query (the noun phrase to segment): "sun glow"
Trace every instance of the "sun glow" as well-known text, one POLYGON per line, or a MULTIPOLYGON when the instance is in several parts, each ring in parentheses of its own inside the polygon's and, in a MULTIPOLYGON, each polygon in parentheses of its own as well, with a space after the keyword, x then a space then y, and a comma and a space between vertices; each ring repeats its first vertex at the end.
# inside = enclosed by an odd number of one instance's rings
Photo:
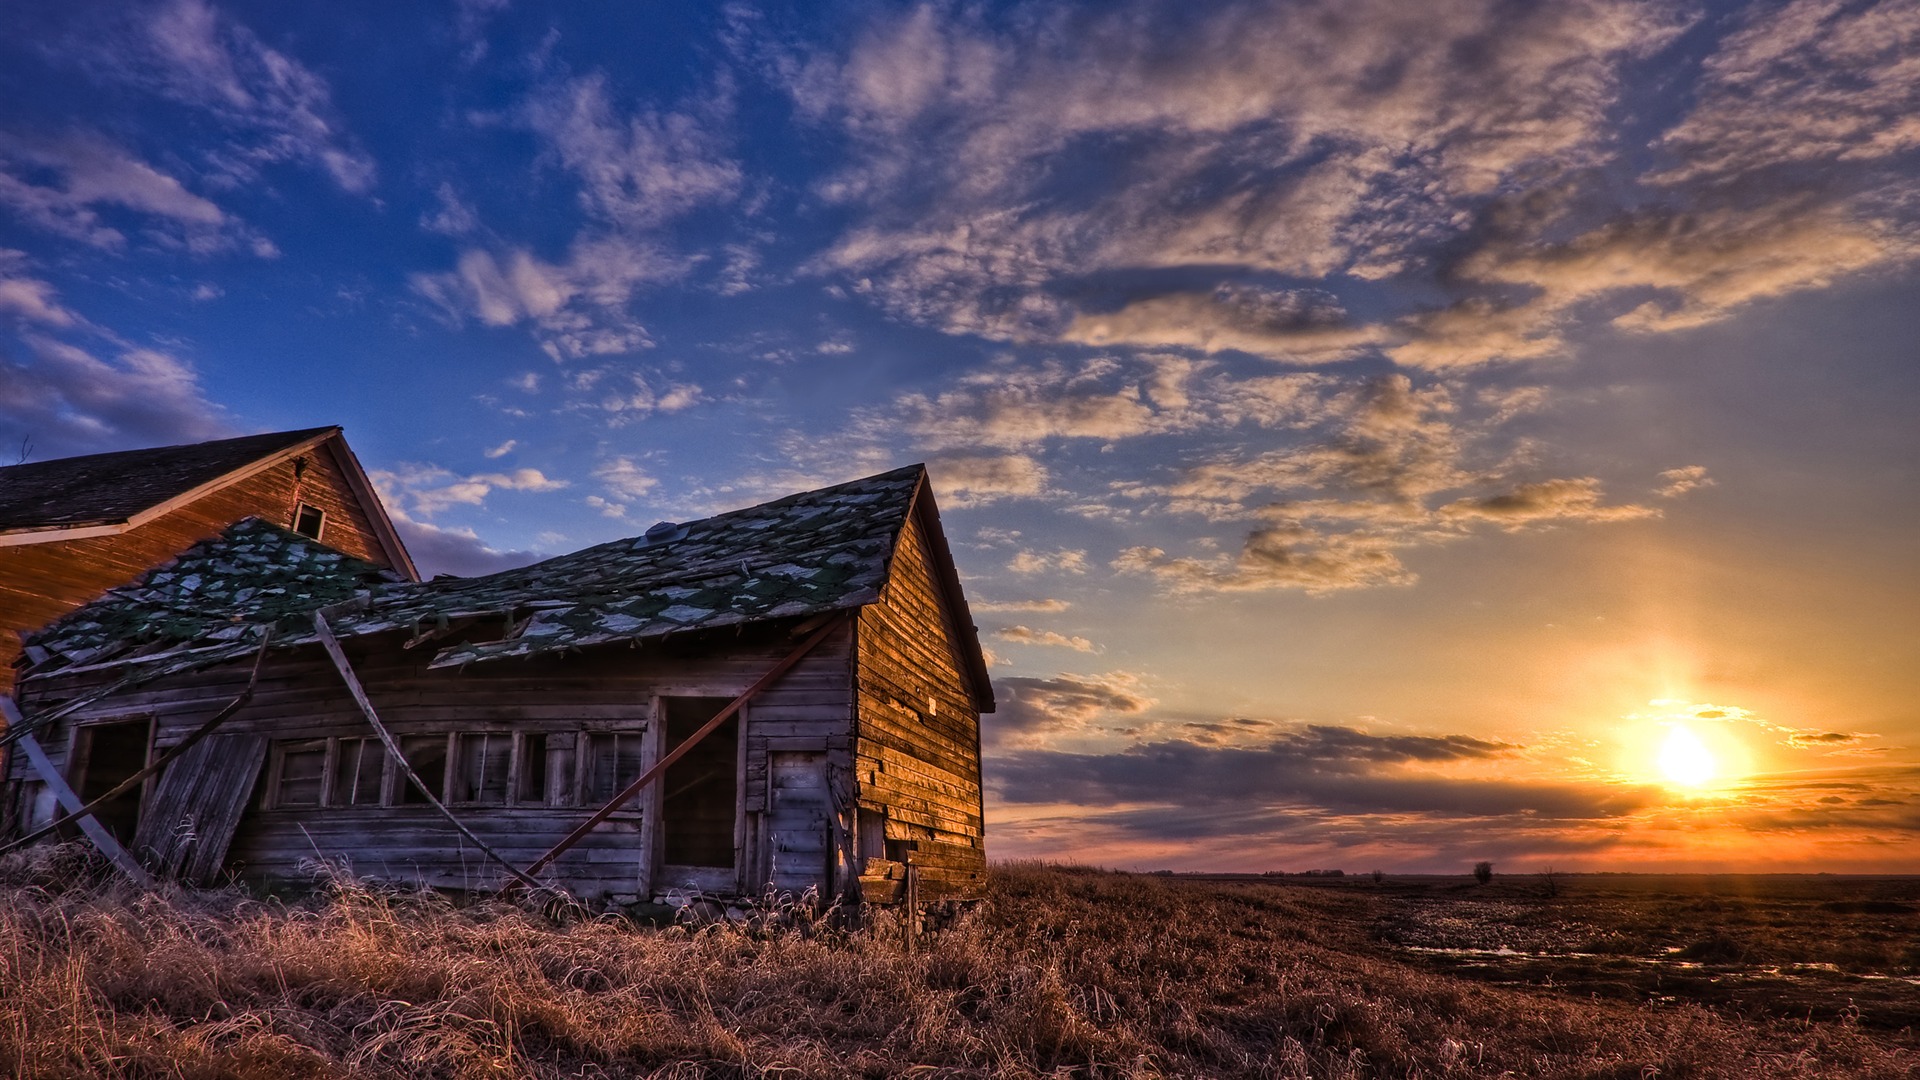
POLYGON ((1717 762, 1711 750, 1688 728, 1676 726, 1671 731, 1661 749, 1657 761, 1661 773, 1669 783, 1679 787, 1694 789, 1706 787, 1714 781, 1718 774, 1717 762))

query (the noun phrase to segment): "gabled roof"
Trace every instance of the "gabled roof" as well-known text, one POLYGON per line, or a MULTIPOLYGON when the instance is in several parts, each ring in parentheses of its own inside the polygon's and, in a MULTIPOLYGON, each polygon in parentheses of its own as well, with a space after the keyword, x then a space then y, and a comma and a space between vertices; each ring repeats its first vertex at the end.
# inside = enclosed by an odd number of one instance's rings
MULTIPOLYGON (((442 648, 430 664, 445 667, 854 608, 878 601, 909 514, 934 514, 924 466, 916 465, 677 526, 655 536, 617 540, 528 566, 481 577, 404 582, 383 579, 376 568, 253 518, 51 625, 29 640, 30 678, 95 665, 151 669, 150 676, 221 661, 257 649, 262 624, 276 623, 276 647, 312 642, 311 612, 353 600, 328 617, 341 638, 401 630, 419 635, 464 619, 486 620, 504 636, 442 648)), ((936 522, 931 533, 962 642, 962 658, 987 709, 992 707, 983 661, 936 522)))
POLYGON ((341 429, 324 427, 191 444, 72 457, 0 468, 0 532, 122 524, 150 509, 212 484, 263 459, 316 441, 341 429))
POLYGON ((189 444, 82 456, 0 467, 0 547, 122 533, 287 459, 328 444, 372 524, 377 539, 393 566, 409 577, 414 576, 412 561, 366 476, 346 444, 338 425, 189 444))

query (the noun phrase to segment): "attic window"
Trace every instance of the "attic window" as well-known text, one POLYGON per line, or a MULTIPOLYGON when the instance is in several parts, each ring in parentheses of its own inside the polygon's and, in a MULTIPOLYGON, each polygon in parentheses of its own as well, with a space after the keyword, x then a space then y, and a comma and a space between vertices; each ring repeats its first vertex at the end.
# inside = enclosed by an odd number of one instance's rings
POLYGON ((325 518, 324 510, 305 503, 299 503, 294 518, 293 531, 299 534, 315 540, 321 539, 325 518))

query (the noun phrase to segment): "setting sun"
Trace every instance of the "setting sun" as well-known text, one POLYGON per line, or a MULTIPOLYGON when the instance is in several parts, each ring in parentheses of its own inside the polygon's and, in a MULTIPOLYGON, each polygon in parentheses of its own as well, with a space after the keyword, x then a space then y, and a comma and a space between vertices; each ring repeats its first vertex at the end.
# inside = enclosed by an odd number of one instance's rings
POLYGON ((1715 779, 1718 771, 1715 757, 1705 744, 1689 730, 1683 727, 1674 727, 1660 750, 1658 764, 1661 774, 1673 785, 1689 788, 1703 788, 1715 779))

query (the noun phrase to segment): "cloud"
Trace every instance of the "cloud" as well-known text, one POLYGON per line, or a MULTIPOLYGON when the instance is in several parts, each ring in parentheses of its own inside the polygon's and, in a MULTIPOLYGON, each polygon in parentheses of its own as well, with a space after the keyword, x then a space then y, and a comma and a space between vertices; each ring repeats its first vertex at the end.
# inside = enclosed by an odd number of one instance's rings
POLYGON ((1062 340, 1097 346, 1185 347, 1211 353, 1230 349, 1298 363, 1320 363, 1348 358, 1364 347, 1379 345, 1391 339, 1383 326, 1352 325, 1345 310, 1328 293, 1305 290, 1260 291, 1241 286, 1223 285, 1208 293, 1169 293, 1137 300, 1109 314, 1078 314, 1062 333, 1062 340))
POLYGON ((140 26, 140 47, 131 55, 111 51, 98 57, 98 70, 139 82, 174 100, 205 110, 226 124, 236 137, 207 156, 207 166, 227 183, 237 186, 255 181, 262 166, 292 161, 320 168, 345 192, 364 195, 374 187, 377 169, 373 160, 339 124, 335 117, 329 84, 296 60, 266 45, 246 27, 226 18, 202 0, 170 0, 149 9, 140 26))
POLYGON ((623 456, 613 458, 601 463, 594 469, 593 474, 605 486, 609 493, 620 499, 635 500, 646 498, 658 487, 659 481, 644 470, 631 459, 623 456))
POLYGON ((151 242, 204 255, 250 244, 257 254, 271 254, 271 246, 207 199, 188 190, 181 182, 99 135, 76 133, 54 140, 35 141, 0 137, 0 204, 35 227, 105 250, 125 249, 129 236, 102 211, 125 211, 141 216, 151 242))
POLYGON ((1678 161, 1655 178, 1666 184, 1733 177, 1822 161, 1873 162, 1920 147, 1920 79, 1915 78, 1913 57, 1920 46, 1920 9, 1905 3, 1854 5, 1835 0, 1795 0, 1791 3, 1747 10, 1741 28, 1726 36, 1704 64, 1691 112, 1659 141, 1678 161))
POLYGON ((431 517, 456 505, 480 506, 495 489, 541 493, 561 490, 571 485, 566 481, 549 478, 538 469, 524 468, 505 472, 477 474, 462 476, 440 466, 410 464, 371 472, 371 478, 390 508, 400 508, 408 516, 431 517))
POLYGON ((461 576, 478 576, 521 567, 539 560, 543 556, 527 551, 500 551, 485 543, 472 530, 464 528, 446 528, 396 515, 395 526, 423 577, 428 578, 442 574, 461 576))
POLYGON ((1067 636, 1053 631, 1032 629, 1023 625, 1014 625, 995 630, 995 637, 1000 640, 1014 643, 1039 646, 1069 648, 1079 652, 1092 653, 1100 651, 1089 639, 1078 636, 1067 636))
POLYGON ((1437 513, 1441 519, 1490 522, 1510 531, 1532 526, 1565 522, 1596 522, 1632 520, 1658 516, 1658 510, 1631 504, 1603 505, 1600 481, 1590 476, 1522 484, 1496 494, 1459 500, 1440 507, 1437 513))
POLYGON ((729 201, 742 185, 742 170, 727 154, 725 142, 714 132, 728 110, 724 94, 681 110, 644 109, 630 115, 618 115, 608 97, 606 77, 594 73, 544 88, 525 104, 525 121, 562 165, 581 180, 580 204, 595 217, 628 229, 656 227, 699 207, 729 201))
MULTIPOLYGON (((1405 374, 1315 386, 1313 405, 1300 411, 1304 437, 1295 445, 1247 456, 1191 463, 1175 479, 1116 483, 1116 493, 1176 512, 1199 514, 1213 520, 1259 519, 1236 554, 1174 555, 1155 545, 1124 549, 1110 565, 1120 573, 1152 576, 1173 592, 1296 590, 1317 594, 1360 588, 1412 585, 1418 577, 1402 560, 1401 551, 1460 540, 1482 524, 1513 531, 1572 523, 1618 522, 1657 516, 1657 511, 1635 504, 1605 503, 1600 480, 1590 477, 1521 480, 1509 475, 1526 460, 1480 447, 1495 421, 1462 415, 1458 396, 1444 383, 1420 385, 1405 374)), ((1506 411, 1513 405, 1496 394, 1472 402, 1480 409, 1506 411)))
POLYGON ((1684 24, 1661 5, 1589 1, 1521 10, 1485 1, 1414 11, 1388 3, 1234 3, 1197 12, 1144 1, 1004 19, 927 7, 868 21, 844 53, 775 57, 802 115, 841 129, 856 151, 852 164, 818 188, 823 199, 854 205, 864 214, 814 265, 901 316, 949 331, 1013 340, 1055 339, 1242 349, 1268 355, 1334 354, 1384 337, 1377 327, 1344 331, 1206 292, 1227 272, 1377 280, 1422 264, 1504 182, 1533 182, 1606 161, 1625 63, 1665 46, 1684 24), (1099 283, 1095 274, 1209 268, 1215 281, 1155 290, 1136 279, 1099 283))
POLYGON ((624 308, 636 287, 678 277, 684 266, 649 244, 610 238, 577 241, 564 265, 545 262, 526 249, 514 248, 498 253, 474 247, 461 253, 452 271, 409 274, 412 290, 436 304, 456 325, 471 317, 488 326, 503 327, 531 322, 544 351, 555 361, 639 351, 654 344, 646 331, 624 308))
POLYGON ((1665 470, 1658 474, 1662 484, 1656 491, 1657 495, 1664 498, 1675 498, 1697 489, 1715 485, 1716 481, 1708 475, 1708 469, 1704 466, 1694 465, 1665 470))
POLYGON ((67 328, 83 324, 85 320, 57 300, 57 293, 48 282, 26 275, 27 257, 24 252, 0 247, 0 314, 48 327, 67 328))
POLYGON ((996 713, 982 724, 982 738, 991 746, 1036 745, 1063 735, 1086 733, 1096 721, 1137 716, 1154 706, 1155 700, 1141 693, 1139 676, 1125 672, 1110 672, 1103 675, 1061 674, 1051 678, 1013 677, 994 680, 1000 702, 996 713))
POLYGON ((1088 565, 1085 551, 1076 549, 1060 549, 1049 552, 1025 549, 1016 552, 1007 565, 1008 570, 1021 574, 1032 574, 1051 573, 1084 574, 1088 565))
MULTIPOLYGON (((235 434, 229 416, 207 398, 196 371, 183 360, 153 349, 124 348, 106 359, 69 344, 31 333, 22 338, 28 349, 26 356, 0 356, 0 435, 9 446, 29 437, 41 456, 54 457, 135 447, 195 442, 235 434)), ((0 285, 0 299, 9 294, 0 285)))
MULTIPOLYGON (((1043 749, 1013 749, 997 754, 990 771, 995 795, 1009 803, 1065 803, 1092 810, 1141 806, 1184 808, 1193 819, 1153 826, 1150 813, 1133 816, 1133 830, 1145 835, 1181 834, 1225 807, 1246 810, 1298 809, 1336 815, 1379 814, 1428 816, 1439 819, 1518 817, 1569 822, 1617 819, 1651 804, 1659 796, 1650 788, 1448 775, 1431 772, 1424 766, 1497 761, 1518 748, 1465 736, 1378 736, 1350 728, 1322 727, 1281 735, 1263 745, 1204 745, 1186 740, 1142 742, 1113 753, 1085 753, 1043 749)), ((1216 820, 1210 832, 1231 836, 1237 825, 1216 820)))
POLYGON ((485 451, 483 456, 489 459, 498 459, 513 451, 518 446, 518 440, 510 439, 485 451))
POLYGON ((986 456, 947 456, 934 461, 929 468, 937 496, 950 509, 974 507, 1011 497, 1024 498, 1038 497, 1048 492, 1048 470, 1031 456, 1020 454, 986 456))
POLYGON ((459 236, 473 232, 479 224, 477 215, 473 208, 461 199, 450 182, 442 181, 434 191, 439 205, 436 210, 423 214, 419 220, 420 228, 450 236, 459 236))
POLYGON ((1030 364, 1002 363, 964 375, 940 392, 904 394, 887 407, 862 412, 856 431, 878 438, 907 427, 922 444, 939 450, 1028 450, 1057 440, 1080 439, 1109 442, 1249 423, 1265 427, 1300 424, 1324 406, 1319 393, 1334 381, 1310 373, 1237 378, 1211 363, 1167 354, 1150 354, 1134 358, 1094 357, 1074 364, 1052 359, 1030 364))
POLYGON ((1067 610, 1072 606, 1068 601, 1051 598, 1005 601, 988 601, 978 600, 970 602, 969 606, 972 611, 980 613, 1055 613, 1067 610))

